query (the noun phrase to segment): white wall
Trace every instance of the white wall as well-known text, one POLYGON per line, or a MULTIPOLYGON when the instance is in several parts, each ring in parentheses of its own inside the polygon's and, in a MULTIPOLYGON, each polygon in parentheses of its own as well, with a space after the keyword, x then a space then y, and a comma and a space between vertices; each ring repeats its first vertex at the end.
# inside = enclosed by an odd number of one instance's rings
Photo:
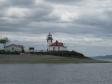
POLYGON ((49 45, 53 44, 52 43, 51 39, 50 41, 49 39, 47 43, 49 44, 47 45, 49 45))
POLYGON ((21 52, 22 50, 22 48, 14 46, 9 46, 11 47, 7 47, 6 46, 5 51, 15 52, 16 51, 21 52))
POLYGON ((4 48, 3 44, 0 44, 0 50, 3 50, 4 48))
POLYGON ((60 49, 56 46, 51 46, 47 49, 50 51, 53 51, 53 47, 55 47, 54 51, 63 51, 67 49, 63 47, 60 47, 60 49))

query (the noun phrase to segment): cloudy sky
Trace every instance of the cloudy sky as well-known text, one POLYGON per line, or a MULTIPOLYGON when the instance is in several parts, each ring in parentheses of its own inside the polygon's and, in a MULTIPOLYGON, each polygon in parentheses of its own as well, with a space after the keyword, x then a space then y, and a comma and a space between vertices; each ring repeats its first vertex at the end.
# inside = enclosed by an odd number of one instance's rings
POLYGON ((0 0, 0 36, 2 37, 7 36, 11 41, 9 42, 15 43, 22 44, 26 46, 34 46, 40 49, 45 49, 46 47, 46 36, 50 31, 53 35, 54 39, 63 41, 67 47, 71 50, 75 50, 83 53, 88 56, 104 55, 109 54, 107 55, 112 54, 112 0, 0 0))

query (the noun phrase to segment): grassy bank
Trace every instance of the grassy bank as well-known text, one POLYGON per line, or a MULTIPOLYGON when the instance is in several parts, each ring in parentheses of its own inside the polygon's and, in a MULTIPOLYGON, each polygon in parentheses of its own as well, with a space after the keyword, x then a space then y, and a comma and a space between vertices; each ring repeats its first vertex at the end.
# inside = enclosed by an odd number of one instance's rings
POLYGON ((81 58, 67 57, 56 56, 44 55, 33 55, 25 54, 23 55, 0 55, 0 64, 13 64, 22 63, 20 64, 25 63, 35 63, 33 64, 38 63, 100 63, 105 61, 97 61, 92 59, 86 58, 81 58))

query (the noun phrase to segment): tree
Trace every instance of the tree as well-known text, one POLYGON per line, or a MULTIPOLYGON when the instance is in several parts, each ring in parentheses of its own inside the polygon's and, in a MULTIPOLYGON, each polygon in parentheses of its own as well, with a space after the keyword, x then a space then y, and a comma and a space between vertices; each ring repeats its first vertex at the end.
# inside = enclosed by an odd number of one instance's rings
POLYGON ((5 38, 1 38, 0 41, 0 43, 4 45, 4 49, 5 47, 7 42, 9 42, 8 38, 6 36, 5 38))

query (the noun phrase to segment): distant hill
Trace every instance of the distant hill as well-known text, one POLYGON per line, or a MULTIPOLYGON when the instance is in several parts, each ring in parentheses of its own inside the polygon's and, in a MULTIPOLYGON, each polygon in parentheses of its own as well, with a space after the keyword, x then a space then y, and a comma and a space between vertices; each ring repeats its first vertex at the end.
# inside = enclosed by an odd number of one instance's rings
POLYGON ((108 60, 112 60, 112 55, 107 55, 103 56, 101 56, 91 57, 95 59, 108 60))

